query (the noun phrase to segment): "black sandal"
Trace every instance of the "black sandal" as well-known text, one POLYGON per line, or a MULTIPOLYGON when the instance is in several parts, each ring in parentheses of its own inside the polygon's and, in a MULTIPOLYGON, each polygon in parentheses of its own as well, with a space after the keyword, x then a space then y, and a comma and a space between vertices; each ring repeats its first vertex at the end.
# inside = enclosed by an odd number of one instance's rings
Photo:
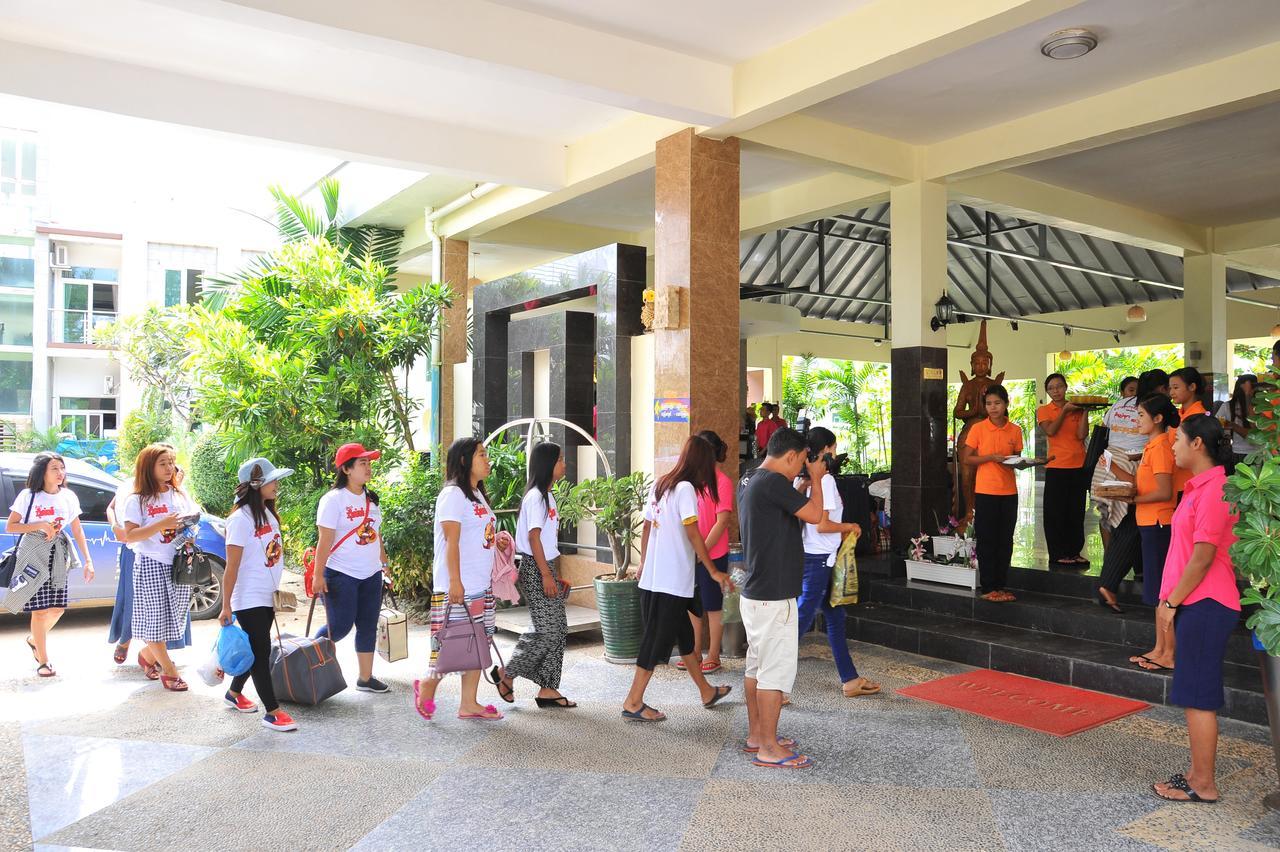
POLYGON ((1170 787, 1185 793, 1188 798, 1184 799, 1173 798, 1162 794, 1152 784, 1152 792, 1163 801, 1211 804, 1217 803, 1219 799, 1205 799, 1192 789, 1183 774, 1176 774, 1165 783, 1170 787))
POLYGON ((549 708, 553 707, 564 708, 573 708, 579 706, 574 702, 561 695, 553 698, 535 697, 535 702, 539 708, 549 708))
POLYGON ((501 669, 496 664, 484 678, 495 686, 501 699, 508 703, 515 703, 513 683, 506 685, 501 669))
POLYGON ((732 687, 728 685, 715 686, 715 692, 712 698, 703 704, 704 708, 711 709, 718 703, 732 692, 732 687))
POLYGON ((56 672, 48 662, 38 664, 36 671, 37 676, 43 678, 51 678, 56 676, 56 672))

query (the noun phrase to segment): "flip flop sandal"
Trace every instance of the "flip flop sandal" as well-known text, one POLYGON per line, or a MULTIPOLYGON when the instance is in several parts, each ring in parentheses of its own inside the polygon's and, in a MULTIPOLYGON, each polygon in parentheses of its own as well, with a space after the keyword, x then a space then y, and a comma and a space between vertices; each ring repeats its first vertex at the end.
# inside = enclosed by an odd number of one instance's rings
POLYGON ((415 709, 421 717, 428 721, 432 721, 436 706, 434 700, 427 700, 425 708, 420 699, 420 680, 413 680, 413 696, 415 709))
POLYGON ((124 644, 117 644, 113 653, 113 660, 115 664, 120 665, 124 664, 127 659, 128 649, 128 645, 124 644))
POLYGON ((1137 655, 1130 657, 1128 661, 1132 664, 1141 668, 1142 662, 1150 663, 1154 662, 1150 658, 1144 655, 1137 655))
POLYGON ((704 675, 714 673, 720 670, 722 666, 720 662, 712 663, 708 661, 704 661, 701 666, 701 670, 704 675))
POLYGON ((1205 799, 1192 789, 1184 776, 1179 774, 1170 778, 1166 783, 1170 788, 1179 790, 1187 795, 1187 799, 1175 798, 1164 795, 1152 784, 1152 791, 1157 797, 1165 801, 1180 803, 1192 803, 1213 804, 1217 803, 1219 799, 1205 799))
POLYGON ((1145 666, 1141 663, 1137 664, 1140 669, 1144 671, 1156 672, 1161 671, 1172 671, 1174 667, 1166 667, 1147 658, 1145 666))
POLYGON ((753 765, 762 767, 790 769, 797 769, 810 768, 813 764, 812 760, 806 756, 793 752, 779 761, 771 761, 762 759, 757 755, 752 761, 753 765))
MULTIPOLYGON (((794 750, 798 748, 799 742, 790 738, 779 736, 777 740, 779 746, 788 749, 794 750)), ((758 746, 743 745, 742 752, 748 754, 756 754, 760 751, 758 746)))
POLYGON ((51 678, 56 676, 56 672, 49 663, 42 663, 37 666, 36 671, 37 676, 43 678, 51 678))
POLYGON ((683 660, 684 659, 679 659, 673 664, 676 669, 683 671, 688 670, 683 660))
POLYGON ((715 695, 708 701, 703 704, 704 708, 711 709, 724 698, 728 696, 732 691, 732 687, 728 685, 722 685, 716 687, 715 695))
POLYGON ((483 709, 483 713, 469 713, 467 714, 459 713, 456 718, 481 721, 497 721, 505 718, 503 714, 493 705, 486 705, 483 709))
POLYGON ((539 697, 535 697, 536 705, 540 708, 573 708, 579 706, 564 696, 560 695, 552 698, 539 697))
POLYGON ((642 703, 642 707, 637 711, 622 710, 622 716, 629 720, 652 723, 663 721, 667 718, 663 713, 650 706, 646 703, 642 703), (648 717, 643 714, 647 710, 652 710, 659 715, 655 717, 648 717))

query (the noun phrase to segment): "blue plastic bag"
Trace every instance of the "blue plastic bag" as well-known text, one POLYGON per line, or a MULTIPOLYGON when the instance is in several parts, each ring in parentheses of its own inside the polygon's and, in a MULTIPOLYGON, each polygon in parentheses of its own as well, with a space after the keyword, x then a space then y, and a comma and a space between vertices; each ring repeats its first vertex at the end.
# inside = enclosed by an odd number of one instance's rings
POLYGON ((234 623, 234 617, 232 624, 222 627, 218 637, 217 650, 219 665, 225 673, 234 677, 246 673, 252 666, 255 658, 246 632, 234 623))

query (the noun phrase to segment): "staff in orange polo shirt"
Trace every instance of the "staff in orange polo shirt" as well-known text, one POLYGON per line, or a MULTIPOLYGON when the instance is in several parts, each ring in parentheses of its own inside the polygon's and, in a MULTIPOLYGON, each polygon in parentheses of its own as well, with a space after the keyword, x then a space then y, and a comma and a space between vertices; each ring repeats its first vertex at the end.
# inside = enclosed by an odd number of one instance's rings
POLYGON ((982 401, 988 417, 971 427, 961 459, 963 463, 977 468, 975 480, 975 512, 974 523, 980 584, 984 599, 999 602, 1014 601, 1015 597, 1005 589, 1012 555, 1014 530, 1016 526, 1018 502, 1016 481, 1013 468, 1003 462, 1010 456, 1020 455, 1023 448, 1022 429, 1008 418, 1009 395, 1002 385, 992 384, 986 390, 982 401))
POLYGON ((1089 562, 1081 554, 1084 544, 1083 528, 1087 485, 1084 467, 1089 421, 1083 409, 1066 401, 1067 385, 1064 374, 1054 373, 1045 378, 1045 387, 1051 402, 1037 408, 1036 421, 1047 437, 1048 453, 1052 460, 1046 466, 1043 510, 1044 530, 1050 563, 1068 566, 1086 566, 1089 562))
MULTIPOLYGON (((1169 395, 1173 403, 1179 406, 1180 421, 1184 421, 1195 415, 1204 415, 1208 413, 1201 400, 1205 383, 1201 373, 1195 367, 1185 366, 1169 374, 1169 395)), ((1177 467, 1174 472, 1174 487, 1177 495, 1182 495, 1186 483, 1191 477, 1191 472, 1177 467)))

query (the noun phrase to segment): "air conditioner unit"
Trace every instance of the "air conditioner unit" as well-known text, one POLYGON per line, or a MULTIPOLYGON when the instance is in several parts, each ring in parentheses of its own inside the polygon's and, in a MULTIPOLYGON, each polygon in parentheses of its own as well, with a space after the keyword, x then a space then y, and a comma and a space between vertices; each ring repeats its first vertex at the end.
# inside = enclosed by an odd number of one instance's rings
POLYGON ((55 244, 51 244, 50 259, 50 267, 62 269, 70 268, 70 264, 68 256, 68 251, 66 246, 55 244))
POLYGON ((113 396, 116 390, 116 378, 110 374, 103 377, 103 392, 104 396, 113 396))

